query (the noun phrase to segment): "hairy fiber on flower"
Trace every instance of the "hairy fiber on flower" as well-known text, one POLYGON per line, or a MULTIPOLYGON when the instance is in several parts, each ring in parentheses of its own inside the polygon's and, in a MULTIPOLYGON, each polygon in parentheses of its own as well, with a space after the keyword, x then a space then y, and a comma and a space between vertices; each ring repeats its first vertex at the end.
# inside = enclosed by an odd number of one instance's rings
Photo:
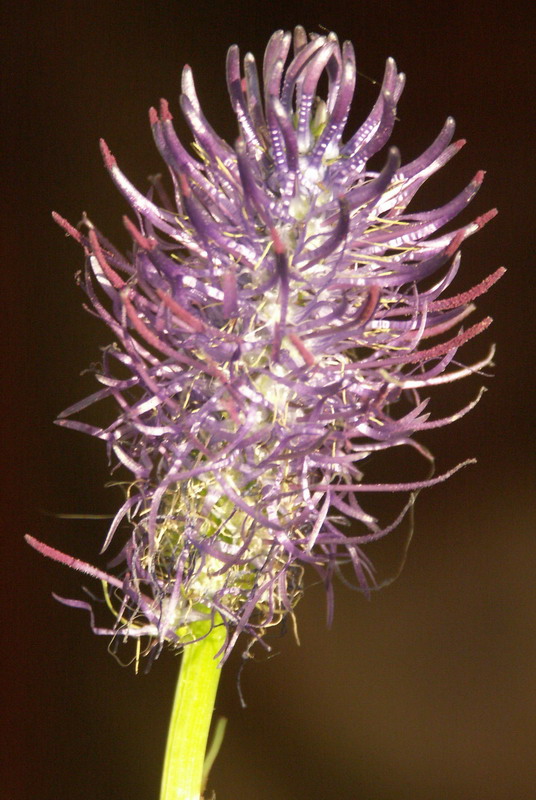
MULTIPOLYGON (((105 165, 136 213, 136 224, 125 218, 133 249, 126 258, 86 218, 78 231, 57 216, 59 223, 83 246, 87 257, 82 283, 95 313, 110 327, 116 341, 104 350, 96 377, 103 388, 63 413, 59 423, 105 441, 111 461, 133 475, 125 500, 107 534, 104 550, 128 527, 109 574, 31 540, 38 550, 103 581, 107 602, 117 615, 114 626, 96 632, 182 646, 191 639, 190 624, 199 619, 222 619, 228 630, 227 654, 242 631, 256 638, 293 609, 302 591, 302 569, 312 566, 330 591, 332 577, 346 564, 351 564, 363 590, 374 584, 372 567, 360 548, 396 527, 409 505, 387 526, 368 513, 358 498, 370 491, 414 491, 449 476, 391 484, 366 483, 362 469, 371 453, 406 445, 431 458, 412 438, 416 432, 450 423, 474 406, 475 402, 448 418, 432 421, 418 391, 462 378, 491 363, 492 352, 472 366, 451 365, 459 347, 489 326, 489 317, 466 328, 460 326, 473 308, 472 301, 500 277, 502 269, 462 295, 440 299, 459 269, 462 240, 479 230, 495 211, 445 233, 444 228, 472 199, 484 179, 480 171, 454 199, 431 212, 406 211, 418 188, 459 150, 464 141, 453 142, 454 122, 449 118, 433 143, 417 158, 404 166, 397 148, 388 149, 381 171, 371 170, 369 160, 389 142, 405 78, 389 58, 377 102, 359 129, 342 141, 357 78, 352 44, 339 45, 336 35, 308 37, 300 27, 292 35, 279 30, 271 38, 264 56, 262 83, 252 54, 245 55, 242 70, 237 46, 230 48, 227 61, 228 90, 240 133, 233 147, 220 138, 203 115, 189 67, 184 68, 180 106, 195 139, 191 152, 178 140, 166 100, 149 114, 156 145, 170 172, 173 188, 171 198, 158 178, 146 197, 127 180, 104 141, 101 146, 105 165), (102 429, 69 418, 102 398, 114 398, 118 411, 114 421, 102 429), (352 536, 343 529, 348 517, 363 527, 352 536), (317 85, 325 74, 328 97, 317 98, 317 85), (407 399, 401 412, 395 403, 403 396, 407 399)), ((69 599, 71 605, 89 608, 87 603, 69 599)))

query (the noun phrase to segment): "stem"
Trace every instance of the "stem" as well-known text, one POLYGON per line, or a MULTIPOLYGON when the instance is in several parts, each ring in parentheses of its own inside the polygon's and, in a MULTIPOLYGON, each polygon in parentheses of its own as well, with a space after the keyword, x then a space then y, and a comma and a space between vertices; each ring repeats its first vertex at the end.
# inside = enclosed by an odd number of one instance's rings
MULTIPOLYGON (((224 624, 214 626, 205 638, 185 646, 169 727, 160 796, 160 800, 200 800, 203 781, 203 767, 208 736, 221 670, 216 656, 224 642, 226 633, 224 624)), ((193 636, 201 636, 210 626, 210 622, 192 624, 193 636)))

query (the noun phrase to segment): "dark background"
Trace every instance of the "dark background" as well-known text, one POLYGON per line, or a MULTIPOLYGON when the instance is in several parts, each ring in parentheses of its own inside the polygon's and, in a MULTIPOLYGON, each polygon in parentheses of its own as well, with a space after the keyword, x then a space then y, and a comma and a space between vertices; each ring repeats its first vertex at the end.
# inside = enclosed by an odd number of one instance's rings
MULTIPOLYGON (((447 201, 482 167, 488 171, 486 182, 462 222, 498 205, 500 216, 463 246, 462 268, 454 289, 462 291, 504 263, 509 274, 479 303, 478 318, 492 313, 495 327, 467 349, 466 357, 481 355, 491 341, 498 341, 495 375, 478 409, 455 425, 424 438, 437 454, 440 470, 475 455, 480 463, 419 497, 409 560, 400 579, 368 601, 338 585, 334 627, 326 630, 323 589, 313 586, 298 608, 300 648, 291 634, 272 638, 275 657, 247 664, 242 677, 247 710, 240 709, 236 686, 240 652, 226 665, 217 709, 230 717, 227 738, 212 776, 219 800, 431 800, 507 800, 534 795, 536 632, 533 403, 534 375, 534 151, 534 24, 522 4, 477 2, 230 2, 226 4, 181 0, 5 3, 2 122, 6 138, 2 198, 2 306, 4 461, 2 527, 3 730, 7 744, 0 786, 1 800, 155 800, 178 659, 165 654, 146 676, 118 666, 106 649, 106 640, 91 636, 86 615, 55 604, 50 591, 80 597, 80 577, 40 557, 22 542, 25 532, 89 559, 107 523, 56 519, 53 512, 111 513, 120 495, 103 487, 107 480, 104 448, 96 441, 51 425, 58 412, 93 389, 91 378, 79 375, 110 339, 106 330, 81 310, 82 297, 71 276, 82 265, 82 253, 50 221, 51 208, 77 223, 83 209, 120 247, 128 244, 119 219, 126 208, 103 169, 96 142, 104 135, 126 174, 141 188, 162 165, 152 143, 145 110, 165 95, 177 119, 180 68, 190 62, 207 117, 231 141, 236 128, 226 95, 223 66, 227 47, 235 42, 260 57, 271 32, 300 23, 312 31, 332 30, 355 43, 359 71, 380 80, 386 56, 394 56, 408 78, 393 139, 408 162, 431 142, 450 113, 469 144, 420 194, 422 210, 447 201)), ((446 389, 435 389, 436 416, 465 404, 479 390, 480 378, 446 389)), ((353 126, 367 115, 377 89, 365 76, 359 80, 353 126)), ((403 545, 400 533, 388 551, 376 554, 387 575, 403 545)))

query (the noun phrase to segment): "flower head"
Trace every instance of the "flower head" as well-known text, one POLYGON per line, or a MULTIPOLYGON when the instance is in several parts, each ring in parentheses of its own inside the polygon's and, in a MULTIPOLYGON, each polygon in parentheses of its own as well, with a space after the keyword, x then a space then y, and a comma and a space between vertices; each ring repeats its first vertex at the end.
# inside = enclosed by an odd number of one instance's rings
POLYGON ((347 41, 341 47, 335 35, 309 37, 298 27, 293 35, 278 30, 271 38, 264 57, 262 91, 254 56, 246 54, 242 70, 237 46, 230 48, 227 61, 228 89, 240 132, 233 147, 220 138, 203 115, 189 67, 183 71, 181 109, 194 137, 193 154, 178 140, 166 100, 149 114, 155 141, 172 177, 171 198, 158 178, 146 197, 126 179, 105 143, 101 144, 106 168, 136 213, 136 224, 125 218, 133 249, 126 258, 85 218, 80 232, 56 218, 85 249, 86 267, 82 283, 95 313, 111 328, 116 342, 105 349, 96 377, 103 388, 61 414, 60 423, 105 441, 111 461, 131 474, 125 501, 106 536, 105 549, 125 530, 112 575, 31 540, 41 551, 104 581, 106 599, 116 614, 115 626, 95 631, 182 646, 191 639, 190 624, 200 619, 223 620, 228 630, 227 653, 242 631, 256 638, 293 609, 301 593, 303 568, 313 567, 329 589, 333 575, 350 563, 363 590, 373 584, 373 570, 361 547, 395 528, 409 504, 386 526, 363 508, 360 498, 369 491, 413 491, 449 476, 391 484, 367 483, 362 472, 372 453, 406 444, 429 456, 413 439, 415 432, 450 423, 475 404, 445 419, 431 421, 419 391, 472 374, 491 362, 491 353, 472 366, 451 368, 458 348, 489 325, 489 318, 461 329, 475 299, 502 274, 502 269, 462 295, 440 299, 459 269, 459 245, 496 213, 490 213, 446 233, 443 229, 472 199, 484 179, 480 171, 452 201, 430 212, 406 210, 419 187, 460 149, 462 141, 451 143, 455 124, 449 117, 435 141, 415 160, 403 166, 397 148, 389 149, 379 173, 368 162, 389 141, 405 79, 389 58, 378 99, 361 128, 342 141, 357 78, 353 48, 347 41), (115 399, 117 418, 101 429, 68 418, 101 398, 115 399), (327 75, 327 98, 316 97, 321 76, 327 75), (344 528, 347 517, 363 528, 350 535, 344 528), (402 395, 410 402, 397 412, 402 395))

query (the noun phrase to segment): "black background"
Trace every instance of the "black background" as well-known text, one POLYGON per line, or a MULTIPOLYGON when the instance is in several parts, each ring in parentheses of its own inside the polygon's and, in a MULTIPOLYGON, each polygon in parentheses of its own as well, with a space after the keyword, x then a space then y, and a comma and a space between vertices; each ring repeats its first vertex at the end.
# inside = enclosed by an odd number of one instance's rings
MULTIPOLYGON (((219 800, 307 800, 319 798, 343 800, 505 800, 531 796, 535 785, 536 645, 533 394, 534 384, 534 177, 534 24, 522 4, 471 2, 230 2, 225 4, 171 0, 5 4, 2 121, 6 140, 2 198, 2 307, 4 460, 2 526, 2 688, 5 692, 3 726, 7 745, 0 788, 1 800, 155 800, 178 659, 164 655, 147 676, 118 666, 106 651, 106 641, 90 635, 85 615, 55 604, 49 592, 79 597, 79 577, 39 557, 22 542, 25 532, 90 559, 106 523, 57 519, 51 512, 112 513, 120 496, 108 488, 104 448, 97 442, 51 425, 58 411, 93 390, 91 379, 79 374, 109 339, 107 331, 81 310, 82 298, 71 276, 82 264, 81 252, 50 221, 51 208, 77 223, 83 209, 120 247, 128 244, 119 219, 126 209, 102 167, 96 142, 103 135, 131 180, 143 190, 148 175, 162 168, 151 138, 145 110, 162 96, 169 98, 176 119, 180 68, 191 63, 205 113, 222 135, 232 140, 237 132, 226 94, 223 66, 227 47, 235 42, 260 57, 271 32, 300 23, 312 31, 332 30, 354 42, 361 73, 352 124, 368 114, 387 55, 392 55, 408 78, 393 139, 408 162, 430 143, 450 113, 469 144, 420 194, 422 210, 447 201, 482 167, 489 173, 464 222, 497 204, 500 216, 465 244, 455 291, 462 291, 504 263, 509 274, 479 304, 479 316, 494 315, 495 327, 467 349, 466 357, 481 355, 490 341, 498 341, 495 375, 478 409, 457 424, 424 438, 437 454, 440 470, 474 455, 480 463, 419 497, 415 537, 401 578, 368 601, 337 585, 334 627, 326 629, 323 589, 313 586, 298 608, 300 647, 291 634, 271 639, 276 656, 245 665, 242 687, 249 707, 240 709, 236 686, 240 652, 225 667, 217 710, 230 716, 227 736, 211 780, 219 800)), ((438 416, 468 401, 481 385, 478 378, 435 393, 433 409, 438 416)), ((395 534, 391 550, 377 554, 388 566, 402 547, 395 534)))

